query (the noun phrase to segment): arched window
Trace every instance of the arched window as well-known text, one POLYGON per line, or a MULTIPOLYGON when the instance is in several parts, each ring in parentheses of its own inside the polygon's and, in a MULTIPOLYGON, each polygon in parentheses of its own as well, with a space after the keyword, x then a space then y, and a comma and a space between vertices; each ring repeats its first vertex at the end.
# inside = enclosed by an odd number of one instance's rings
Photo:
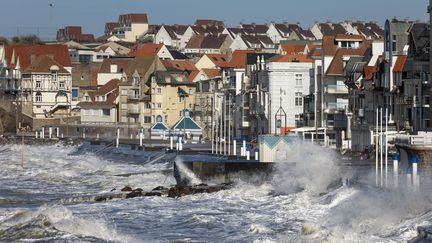
POLYGON ((163 122, 163 119, 161 115, 158 115, 156 118, 156 122, 163 122))

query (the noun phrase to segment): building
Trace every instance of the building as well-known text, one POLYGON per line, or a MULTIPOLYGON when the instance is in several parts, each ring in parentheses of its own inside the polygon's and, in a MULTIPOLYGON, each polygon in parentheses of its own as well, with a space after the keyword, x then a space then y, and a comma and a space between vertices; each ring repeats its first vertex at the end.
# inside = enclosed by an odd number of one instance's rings
POLYGON ((94 91, 86 91, 77 106, 80 108, 80 116, 82 124, 117 124, 118 120, 117 109, 118 111, 118 95, 119 97, 118 86, 120 80, 114 79, 104 85, 100 87, 94 91))
POLYGON ((250 107, 251 121, 251 129, 254 137, 260 134, 284 134, 295 128, 303 126, 302 122, 303 112, 303 97, 310 92, 310 77, 312 66, 312 60, 305 55, 283 55, 271 57, 264 64, 265 58, 258 55, 256 69, 257 67, 256 78, 252 78, 254 92, 251 93, 250 107))
POLYGON ((31 111, 32 117, 38 118, 59 117, 65 117, 70 113, 71 103, 71 94, 72 82, 71 73, 63 66, 48 55, 38 55, 34 61, 30 63, 28 67, 22 72, 22 83, 21 88, 22 92, 22 103, 23 111, 31 111))
POLYGON ((94 35, 92 34, 83 34, 82 31, 82 27, 80 26, 66 26, 66 27, 59 29, 56 36, 57 41, 62 41, 60 42, 68 41, 87 42, 93 42, 94 40, 94 35))
POLYGON ((156 35, 154 40, 155 44, 162 44, 179 49, 182 45, 180 41, 185 33, 189 26, 181 25, 163 25, 158 31, 156 35))
POLYGON ((136 42, 136 40, 143 36, 148 32, 149 28, 148 19, 147 14, 139 13, 131 13, 127 14, 123 14, 119 16, 117 24, 111 23, 106 24, 105 30, 105 34, 111 34, 115 36, 120 40, 126 42, 136 42))
POLYGON ((2 46, 2 55, 0 61, 0 90, 4 100, 8 100, 21 101, 22 113, 30 118, 36 118, 54 117, 66 115, 71 108, 66 106, 70 105, 71 79, 71 74, 72 68, 67 47, 63 45, 55 44, 50 45, 8 45, 2 46))

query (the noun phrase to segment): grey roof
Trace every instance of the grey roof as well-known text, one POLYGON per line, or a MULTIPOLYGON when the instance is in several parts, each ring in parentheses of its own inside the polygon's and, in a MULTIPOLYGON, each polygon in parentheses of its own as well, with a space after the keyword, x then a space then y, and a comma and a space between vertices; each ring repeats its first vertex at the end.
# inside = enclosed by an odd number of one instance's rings
POLYGON ((162 122, 157 122, 149 129, 154 130, 169 130, 169 128, 162 122))
POLYGON ((176 50, 169 50, 170 53, 172 57, 176 60, 184 60, 188 59, 188 57, 182 53, 176 50))

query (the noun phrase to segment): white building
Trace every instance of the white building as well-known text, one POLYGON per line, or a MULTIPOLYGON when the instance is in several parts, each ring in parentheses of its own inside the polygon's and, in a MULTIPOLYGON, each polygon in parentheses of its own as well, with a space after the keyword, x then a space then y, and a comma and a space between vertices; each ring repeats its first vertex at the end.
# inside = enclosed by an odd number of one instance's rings
POLYGON ((287 56, 278 56, 273 59, 267 64, 267 68, 264 75, 263 89, 259 91, 258 100, 260 104, 263 104, 265 112, 267 116, 268 124, 262 124, 263 126, 268 125, 268 132, 271 134, 276 133, 281 134, 281 127, 286 131, 303 125, 300 123, 303 113, 303 97, 309 93, 311 78, 312 60, 300 55, 289 55, 287 56), (283 117, 276 119, 281 121, 277 123, 275 116, 281 112, 286 114, 286 125, 283 117), (274 128, 280 123, 280 127, 274 128))
POLYGON ((25 93, 22 98, 23 106, 31 106, 33 117, 41 118, 48 117, 60 117, 69 114, 71 103, 71 94, 72 80, 71 73, 50 57, 46 55, 39 55, 27 69, 23 71, 22 86, 22 90, 30 91, 29 93, 25 93))

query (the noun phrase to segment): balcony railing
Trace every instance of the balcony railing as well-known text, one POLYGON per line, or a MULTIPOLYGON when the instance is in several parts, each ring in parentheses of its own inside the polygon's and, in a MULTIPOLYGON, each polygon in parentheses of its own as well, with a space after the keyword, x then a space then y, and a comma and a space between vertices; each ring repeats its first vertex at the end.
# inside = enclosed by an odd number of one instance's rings
POLYGON ((329 94, 348 94, 348 90, 346 86, 344 85, 329 85, 325 86, 325 92, 329 94))

